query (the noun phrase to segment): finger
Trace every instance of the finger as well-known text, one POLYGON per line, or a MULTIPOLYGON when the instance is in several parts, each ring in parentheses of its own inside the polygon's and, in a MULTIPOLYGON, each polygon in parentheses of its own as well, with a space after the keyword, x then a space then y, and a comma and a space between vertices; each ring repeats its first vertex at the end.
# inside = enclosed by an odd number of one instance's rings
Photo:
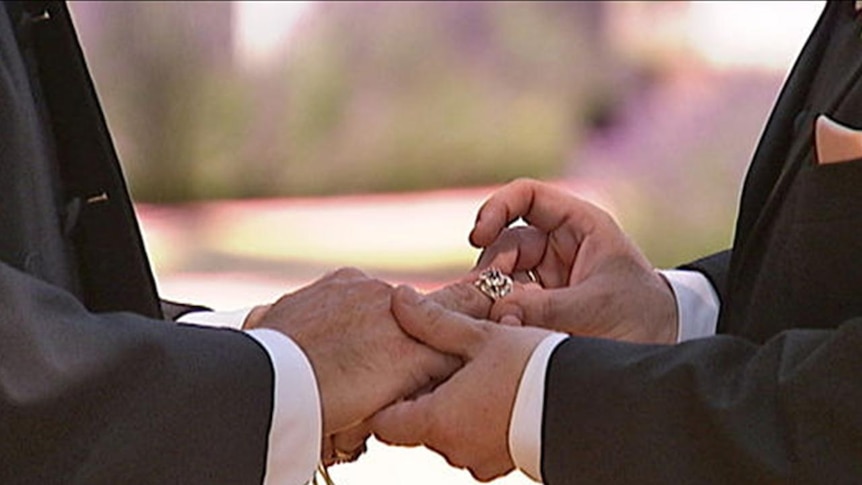
POLYGON ((526 284, 531 282, 532 280, 528 272, 526 271, 517 271, 513 273, 512 272, 511 276, 514 282, 521 284, 526 284))
POLYGON ((371 423, 368 421, 364 421, 358 425, 334 435, 332 440, 335 450, 339 450, 342 455, 350 455, 348 461, 355 461, 360 455, 366 451, 366 441, 371 434, 371 423))
POLYGON ((527 291, 538 291, 544 289, 537 283, 530 282, 524 284, 516 283, 511 293, 505 297, 494 302, 489 313, 488 319, 509 326, 523 326, 525 315, 523 310, 519 303, 519 299, 514 295, 527 291))
MULTIPOLYGON (((496 198, 499 191, 493 194, 479 209, 474 226, 469 236, 469 241, 474 247, 481 248, 487 247, 497 238, 501 231, 515 220, 509 218, 507 207, 496 198)), ((505 186, 502 190, 509 186, 505 186)))
POLYGON ((550 244, 548 248, 548 252, 545 257, 536 269, 536 273, 541 280, 544 288, 561 288, 569 285, 570 277, 575 258, 577 254, 577 246, 572 246, 565 249, 561 250, 559 245, 550 244))
POLYGON ((417 446, 426 443, 431 421, 430 414, 433 402, 433 394, 426 394, 415 400, 401 401, 382 410, 372 417, 370 421, 372 431, 377 439, 387 444, 405 446, 417 446))
POLYGON ((493 463, 482 463, 469 468, 470 473, 477 481, 485 483, 507 474, 515 468, 510 464, 503 466, 499 466, 499 464, 493 463))
POLYGON ((260 305, 253 308, 248 314, 242 326, 243 329, 253 329, 259 327, 264 317, 269 310, 272 306, 272 304, 268 304, 264 305, 260 305))
POLYGON ((578 317, 577 312, 573 310, 577 307, 575 293, 570 289, 537 289, 533 288, 514 292, 499 300, 492 307, 489 318, 495 321, 511 321, 515 319, 524 325, 548 328, 557 328, 562 320, 568 322, 576 321, 578 317))
POLYGON ((411 381, 405 381, 405 387, 398 392, 398 396, 412 395, 424 389, 432 388, 441 382, 447 379, 463 365, 463 361, 456 356, 445 353, 441 353, 421 344, 416 344, 419 349, 419 354, 414 371, 410 373, 411 381))
POLYGON ((521 319, 514 315, 510 314, 506 314, 501 317, 499 321, 500 325, 511 326, 523 326, 521 319))
POLYGON ((475 318, 486 319, 490 308, 490 300, 477 288, 473 282, 475 278, 468 281, 463 281, 451 284, 435 291, 427 295, 428 298, 445 308, 452 311, 465 314, 475 318))
POLYGON ((362 271, 356 268, 352 267, 342 267, 326 275, 325 277, 330 277, 340 279, 365 279, 369 277, 362 271))
POLYGON ((330 436, 324 436, 322 440, 321 459, 325 465, 329 466, 335 463, 335 458, 333 438, 330 434, 330 436))
POLYGON ((449 311, 430 299, 421 297, 413 289, 406 286, 399 286, 392 297, 392 311, 402 329, 408 334, 420 341, 440 351, 464 357, 472 357, 475 349, 484 337, 482 330, 483 322, 471 318, 467 316, 449 311))
POLYGON ((477 267, 482 268, 493 266, 498 268, 507 273, 523 270, 530 270, 539 264, 546 250, 547 235, 534 227, 528 226, 521 226, 503 230, 494 242, 483 251, 477 263, 477 267))
POLYGON ((546 233, 553 232, 564 224, 568 225, 582 237, 592 231, 597 224, 603 223, 606 215, 601 209, 576 197, 564 190, 534 180, 522 179, 506 185, 491 196, 480 209, 474 228, 470 235, 470 242, 477 247, 488 247, 505 227, 519 217, 546 233))
POLYGON ((511 275, 513 279, 516 283, 515 290, 526 288, 534 289, 541 289, 542 285, 540 276, 537 272, 530 270, 526 271, 519 271, 511 275))

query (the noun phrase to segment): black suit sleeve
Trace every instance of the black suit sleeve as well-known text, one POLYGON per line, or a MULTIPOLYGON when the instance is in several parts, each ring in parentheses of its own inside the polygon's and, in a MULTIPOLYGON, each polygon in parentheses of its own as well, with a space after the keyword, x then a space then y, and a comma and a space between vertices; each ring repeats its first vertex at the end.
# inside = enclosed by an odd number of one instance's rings
POLYGON ((680 266, 679 269, 699 271, 705 275, 717 292, 721 301, 726 301, 726 289, 731 256, 731 250, 725 250, 680 266))
POLYGON ((212 311, 212 309, 204 306, 177 302, 161 299, 159 303, 163 317, 167 320, 175 321, 187 314, 191 313, 208 311, 212 311))
POLYGON ((755 483, 857 483, 862 474, 862 426, 860 372, 862 368, 862 318, 849 320, 835 330, 787 330, 760 346, 738 337, 718 336, 671 346, 638 345, 611 341, 572 338, 557 347, 548 368, 543 427, 542 474, 548 484, 586 483, 590 484, 755 483))
POLYGON ((0 263, 0 472, 0 484, 111 484, 134 483, 163 484, 242 484, 262 482, 272 407, 273 371, 265 351, 255 341, 240 332, 183 325, 145 318, 129 313, 93 314, 67 293, 0 263))

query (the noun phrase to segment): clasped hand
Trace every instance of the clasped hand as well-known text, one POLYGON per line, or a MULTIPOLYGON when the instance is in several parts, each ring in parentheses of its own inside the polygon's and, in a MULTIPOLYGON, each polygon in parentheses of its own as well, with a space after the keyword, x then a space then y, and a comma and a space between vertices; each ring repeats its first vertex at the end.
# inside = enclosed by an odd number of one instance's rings
MULTIPOLYGON (((403 332, 391 312, 393 286, 369 277, 355 269, 340 269, 306 287, 284 296, 268 307, 259 307, 246 322, 245 328, 271 328, 286 334, 302 349, 312 366, 320 393, 323 430, 322 460, 328 465, 344 456, 357 457, 371 431, 368 419, 380 409, 402 398, 441 381, 451 375, 462 364, 458 358, 423 345, 403 332)), ((446 287, 430 295, 431 299, 446 307, 467 315, 486 317, 491 303, 466 281, 446 287)))
POLYGON ((653 343, 672 343, 676 337, 676 304, 670 287, 606 212, 559 189, 530 180, 518 180, 497 191, 481 208, 469 240, 483 251, 474 273, 491 265, 514 275, 520 282, 513 292, 493 304, 472 285, 469 278, 424 297, 405 287, 395 289, 354 269, 340 270, 282 299, 254 316, 252 326, 269 327, 285 332, 302 348, 315 370, 322 403, 324 444, 321 456, 326 464, 336 460, 335 449, 354 457, 372 432, 387 444, 424 445, 442 454, 453 466, 466 467, 479 480, 488 480, 509 472, 515 466, 508 445, 508 430, 521 376, 536 346, 553 332, 653 343), (509 227, 521 217, 527 226, 509 227), (529 271, 536 280, 524 277, 529 271))
POLYGON ((534 350, 553 330, 568 334, 648 343, 673 343, 676 338, 676 303, 671 289, 608 213, 555 187, 530 180, 518 180, 497 191, 481 208, 469 240, 483 251, 476 270, 494 266, 522 281, 513 292, 495 302, 489 313, 490 319, 508 325, 476 320, 446 309, 405 289, 398 289, 393 300, 393 312, 402 328, 418 340, 441 351, 459 356, 465 365, 431 393, 400 402, 378 413, 371 423, 378 438, 390 444, 426 446, 442 454, 454 466, 468 468, 475 478, 488 481, 513 469, 513 450, 509 449, 509 427, 521 377, 534 350), (509 227, 521 217, 528 225, 509 227))

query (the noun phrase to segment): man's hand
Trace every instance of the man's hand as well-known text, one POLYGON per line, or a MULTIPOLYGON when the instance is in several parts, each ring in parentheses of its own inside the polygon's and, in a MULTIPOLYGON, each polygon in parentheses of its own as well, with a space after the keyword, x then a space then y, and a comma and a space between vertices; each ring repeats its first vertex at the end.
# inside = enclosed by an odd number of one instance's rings
POLYGON ((468 275, 467 277, 460 281, 448 285, 426 295, 430 300, 451 311, 464 314, 479 319, 487 319, 491 308, 491 300, 486 296, 475 286, 473 277, 468 275))
POLYGON ((473 245, 484 249, 477 266, 481 268, 495 266, 506 272, 520 274, 530 270, 537 278, 537 284, 519 285, 514 292, 498 301, 491 310, 490 318, 507 323, 518 323, 549 328, 573 334, 649 343, 672 343, 676 341, 677 317, 675 298, 669 286, 606 212, 557 188, 531 180, 518 180, 500 189, 480 209, 470 240, 473 245), (523 218, 527 226, 507 227, 519 218, 523 218))
MULTIPOLYGON (((324 438, 351 429, 354 436, 364 420, 386 405, 431 383, 447 378, 460 364, 459 359, 439 353, 420 344, 403 333, 395 321, 390 310, 391 287, 385 283, 369 278, 356 269, 341 269, 294 293, 282 297, 261 316, 251 320, 258 327, 275 329, 290 336, 303 351, 312 365, 321 395, 324 438)), ((353 442, 361 442, 361 438, 353 438, 353 442)))
POLYGON ((521 375, 534 349, 550 332, 534 328, 512 328, 474 319, 448 310, 427 298, 423 298, 407 287, 399 287, 392 300, 392 310, 404 330, 418 340, 440 351, 456 355, 463 359, 464 367, 429 394, 395 404, 377 414, 371 421, 373 432, 382 442, 401 445, 424 445, 442 454, 452 466, 468 468, 475 478, 486 481, 507 473, 514 467, 508 448, 508 428, 521 375))

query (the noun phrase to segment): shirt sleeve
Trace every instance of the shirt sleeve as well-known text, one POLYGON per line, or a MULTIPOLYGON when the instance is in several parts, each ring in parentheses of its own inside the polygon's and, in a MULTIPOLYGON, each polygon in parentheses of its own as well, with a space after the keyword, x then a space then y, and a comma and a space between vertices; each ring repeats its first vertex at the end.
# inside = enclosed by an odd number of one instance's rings
MULTIPOLYGON (((245 332, 266 350, 272 364, 274 377, 273 402, 273 412, 269 436, 264 485, 296 485, 306 483, 312 478, 320 458, 322 437, 322 422, 319 392, 312 366, 298 345, 282 333, 269 329, 253 329, 245 332)), ((180 318, 179 322, 239 328, 251 309, 230 312, 196 312, 187 314, 180 318)))
POLYGON ((515 466, 532 479, 541 482, 541 435, 544 401, 544 394, 546 372, 550 357, 553 351, 568 336, 561 333, 555 333, 548 336, 534 349, 522 375, 519 385, 509 427, 509 452, 515 466))
POLYGON ((668 282, 673 290, 676 301, 678 313, 678 343, 699 338, 715 335, 720 305, 719 297, 709 280, 701 273, 697 271, 681 270, 664 270, 660 272, 668 282))

